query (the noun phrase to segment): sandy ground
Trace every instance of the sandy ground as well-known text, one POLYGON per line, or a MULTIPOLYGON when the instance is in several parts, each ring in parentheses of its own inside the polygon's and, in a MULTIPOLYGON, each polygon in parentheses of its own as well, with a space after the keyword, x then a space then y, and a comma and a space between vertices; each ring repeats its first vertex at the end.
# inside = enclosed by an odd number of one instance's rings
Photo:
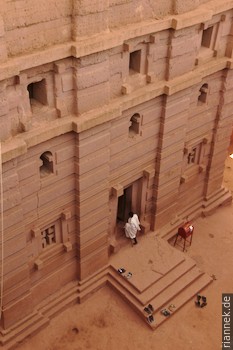
MULTIPOLYGON (((212 215, 206 218, 200 218, 195 221, 195 233, 192 246, 188 248, 187 254, 194 259, 199 267, 210 275, 216 275, 216 280, 205 289, 208 305, 202 309, 196 307, 193 299, 180 310, 153 332, 116 293, 107 287, 100 290, 84 303, 71 307, 52 320, 49 326, 34 336, 29 338, 16 349, 21 350, 84 350, 88 349, 95 350, 131 350, 135 349, 158 350, 162 349, 167 350, 214 350, 221 349, 222 293, 233 293, 233 260, 232 256, 233 246, 233 205, 221 207, 212 215)), ((233 159, 227 158, 226 165, 224 183, 233 192, 233 159)))

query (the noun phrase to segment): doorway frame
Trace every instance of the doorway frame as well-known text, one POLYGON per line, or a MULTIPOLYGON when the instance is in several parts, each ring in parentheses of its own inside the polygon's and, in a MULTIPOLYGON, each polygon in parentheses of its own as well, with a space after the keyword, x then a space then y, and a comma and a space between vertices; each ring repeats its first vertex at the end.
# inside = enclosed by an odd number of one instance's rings
POLYGON ((116 241, 117 217, 118 203, 118 198, 124 194, 124 189, 132 185, 139 180, 140 184, 138 190, 138 196, 137 203, 134 203, 134 200, 132 200, 132 211, 137 213, 140 219, 141 227, 141 232, 144 233, 148 232, 151 228, 153 223, 153 214, 149 222, 145 220, 146 213, 147 193, 149 189, 149 184, 153 179, 155 175, 155 170, 154 166, 149 166, 143 170, 140 177, 134 178, 133 180, 126 183, 118 183, 112 186, 110 190, 109 211, 110 211, 109 224, 109 241, 110 251, 114 251, 117 244, 116 241))

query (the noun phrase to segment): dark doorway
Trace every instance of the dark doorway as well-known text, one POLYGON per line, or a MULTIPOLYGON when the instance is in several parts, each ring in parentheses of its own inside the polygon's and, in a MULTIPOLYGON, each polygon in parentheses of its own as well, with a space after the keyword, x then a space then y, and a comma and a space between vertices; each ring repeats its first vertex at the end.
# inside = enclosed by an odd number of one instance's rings
POLYGON ((132 198, 132 186, 130 186, 125 189, 123 195, 118 198, 118 204, 117 217, 117 221, 121 221, 126 222, 128 218, 128 214, 130 210, 131 212, 132 198))

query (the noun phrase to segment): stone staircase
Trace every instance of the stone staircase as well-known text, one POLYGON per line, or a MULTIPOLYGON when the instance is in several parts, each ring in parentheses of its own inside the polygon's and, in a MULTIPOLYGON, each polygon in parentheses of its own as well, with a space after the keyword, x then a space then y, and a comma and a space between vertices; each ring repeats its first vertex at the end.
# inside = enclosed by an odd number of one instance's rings
POLYGON ((179 310, 184 305, 193 298, 201 291, 212 282, 212 278, 198 269, 194 261, 190 258, 186 258, 160 278, 147 287, 142 291, 140 291, 132 284, 133 274, 130 280, 125 277, 128 274, 119 274, 119 272, 111 266, 109 270, 109 274, 107 282, 109 286, 115 290, 149 326, 153 329, 155 329, 179 310), (148 321, 148 314, 143 309, 148 306, 148 304, 152 305, 154 309, 153 313, 154 322, 150 323, 148 321), (165 308, 167 309, 171 304, 175 305, 175 308, 168 317, 164 316, 160 311, 165 308))
POLYGON ((98 290, 103 287, 107 284, 107 278, 109 266, 105 266, 105 267, 96 272, 95 274, 91 276, 86 279, 79 282, 78 285, 78 296, 79 304, 83 302, 87 299, 94 293, 98 290))
POLYGON ((200 292, 212 282, 212 278, 200 270, 196 265, 195 261, 183 253, 173 248, 166 242, 156 237, 153 247, 153 238, 145 248, 148 249, 148 260, 152 261, 154 254, 159 254, 154 264, 143 263, 142 256, 131 263, 130 270, 132 273, 132 277, 128 279, 127 272, 120 274, 117 269, 126 266, 130 262, 131 258, 128 253, 125 261, 123 255, 121 266, 117 258, 113 261, 108 270, 108 277, 107 281, 108 285, 116 291, 147 324, 150 328, 155 329, 179 310, 184 305, 189 301, 195 298, 196 294, 200 292), (148 304, 152 305, 154 309, 153 314, 154 322, 148 323, 148 314, 143 310, 148 304), (167 309, 172 304, 176 306, 167 318, 160 311, 165 308, 167 309), (164 267, 165 260, 170 258, 170 262, 164 267), (141 284, 140 279, 144 276, 145 277, 141 284), (155 248, 159 244, 159 249, 155 248), (149 247, 152 248, 150 252, 149 247))
POLYGON ((28 337, 38 332, 49 324, 50 320, 42 315, 36 311, 27 317, 26 317, 18 322, 13 326, 6 330, 1 330, 0 341, 0 343, 4 350, 14 349, 28 337))
POLYGON ((175 249, 164 240, 151 233, 143 237, 139 238, 139 244, 132 247, 129 241, 126 241, 126 245, 122 246, 120 253, 111 255, 108 265, 99 270, 93 275, 81 281, 74 281, 64 286, 56 293, 52 295, 38 305, 34 313, 23 319, 9 329, 0 331, 0 345, 6 350, 13 349, 27 337, 39 331, 50 323, 51 319, 63 310, 72 305, 83 302, 99 289, 107 285, 112 289, 131 306, 131 307, 145 322, 153 331, 166 320, 167 320, 196 295, 212 282, 212 278, 198 269, 194 260, 183 253, 175 249), (143 310, 149 303, 155 308, 153 312, 154 322, 148 323, 148 314, 143 310), (161 314, 161 309, 167 308, 172 304, 176 305, 174 311, 167 317, 161 314), (126 267, 126 272, 121 274, 117 271, 121 267, 126 267), (129 271, 133 274, 130 278, 126 277, 129 271))
POLYGON ((208 197, 207 196, 203 202, 203 215, 206 216, 213 214, 217 207, 225 205, 231 203, 232 199, 232 195, 230 191, 227 189, 223 187, 220 190, 208 197))
POLYGON ((84 301, 96 291, 106 285, 107 277, 107 267, 100 270, 93 276, 81 282, 74 281, 69 283, 63 287, 56 293, 47 298, 37 306, 36 310, 30 315, 21 320, 13 326, 6 330, 1 329, 0 334, 0 346, 3 346, 4 350, 14 349, 19 344, 28 337, 38 332, 49 324, 52 318, 53 318, 64 310, 71 306, 84 301))

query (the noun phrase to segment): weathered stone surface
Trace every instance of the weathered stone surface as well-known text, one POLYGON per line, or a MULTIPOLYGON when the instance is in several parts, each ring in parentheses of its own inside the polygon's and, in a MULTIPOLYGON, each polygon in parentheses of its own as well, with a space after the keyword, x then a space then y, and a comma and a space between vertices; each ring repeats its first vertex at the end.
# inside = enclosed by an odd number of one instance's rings
POLYGON ((5 280, 3 300, 3 327, 9 333, 16 322, 34 313, 39 303, 47 303, 61 288, 74 282, 82 286, 107 265, 113 242, 118 240, 117 234, 119 222, 122 227, 130 210, 137 212, 144 228, 157 230, 177 219, 182 220, 196 209, 200 215, 204 204, 216 206, 221 202, 221 187, 225 156, 231 135, 233 98, 233 65, 232 0, 191 0, 164 1, 114 0, 101 0, 47 1, 17 1, 4 1, 0 11, 0 132, 3 190, 0 196, 3 201, 5 280))

